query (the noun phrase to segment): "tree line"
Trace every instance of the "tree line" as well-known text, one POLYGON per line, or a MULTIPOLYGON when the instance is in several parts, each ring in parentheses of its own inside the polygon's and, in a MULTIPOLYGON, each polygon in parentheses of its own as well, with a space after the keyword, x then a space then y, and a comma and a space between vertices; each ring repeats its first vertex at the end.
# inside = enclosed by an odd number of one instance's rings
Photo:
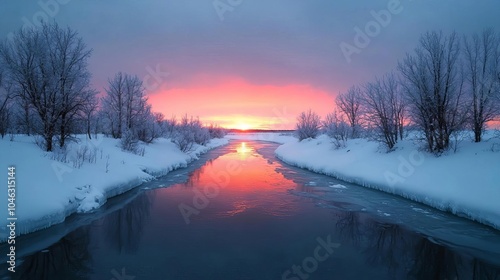
POLYGON ((121 140, 121 145, 124 150, 135 152, 139 141, 149 143, 162 136, 170 137, 182 151, 189 151, 194 143, 205 144, 213 137, 224 137, 224 130, 217 126, 206 127, 196 118, 183 117, 178 121, 174 116, 167 121, 162 113, 153 112, 146 95, 143 83, 137 76, 120 72, 108 80, 104 96, 100 96, 99 92, 91 86, 91 74, 88 69, 88 62, 92 53, 77 32, 69 28, 62 28, 56 23, 42 23, 40 28, 22 28, 9 40, 5 39, 0 45, 0 134, 2 138, 7 134, 19 134, 36 135, 40 139, 39 144, 45 151, 51 151, 56 148, 64 148, 67 142, 75 139, 74 134, 87 134, 88 138, 99 133, 121 140))
POLYGON ((312 111, 304 112, 298 117, 297 130, 300 140, 318 135, 323 131, 332 138, 337 147, 344 146, 347 139, 365 136, 372 137, 384 144, 389 151, 393 149, 398 141, 404 138, 404 129, 412 126, 422 133, 426 149, 434 154, 440 154, 450 148, 450 140, 453 135, 468 129, 474 133, 474 142, 480 142, 489 122, 499 120, 500 114, 500 35, 490 28, 471 36, 461 36, 454 32, 450 34, 435 31, 431 31, 421 35, 418 46, 413 51, 408 53, 398 62, 397 69, 362 85, 355 85, 336 97, 336 105, 338 112, 330 113, 322 122, 318 115, 312 111))

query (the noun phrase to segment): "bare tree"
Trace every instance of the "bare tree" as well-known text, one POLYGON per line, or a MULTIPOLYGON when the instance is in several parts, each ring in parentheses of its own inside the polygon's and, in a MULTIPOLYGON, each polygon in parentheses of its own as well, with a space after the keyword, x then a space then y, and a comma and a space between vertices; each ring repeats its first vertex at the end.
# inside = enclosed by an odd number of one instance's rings
POLYGON ((475 142, 480 142, 486 123, 493 120, 498 116, 499 112, 497 101, 495 97, 499 89, 499 83, 498 76, 500 72, 500 39, 493 29, 485 29, 481 35, 474 34, 470 40, 464 36, 464 51, 466 68, 467 86, 467 92, 470 99, 471 114, 471 124, 475 138, 475 142))
POLYGON ((376 132, 375 136, 377 140, 382 142, 386 146, 388 150, 392 150, 396 144, 398 140, 403 138, 403 130, 405 119, 405 109, 406 105, 401 90, 400 85, 394 73, 391 72, 380 79, 378 78, 373 82, 366 84, 363 99, 363 103, 366 120, 375 128, 376 132))
POLYGON ((98 116, 97 115, 99 102, 98 101, 97 94, 95 93, 93 94, 88 95, 88 98, 84 104, 83 104, 81 112, 82 112, 83 118, 85 121, 85 130, 90 140, 91 138, 92 140, 91 131, 92 123, 97 121, 98 116))
POLYGON ((19 95, 14 97, 15 103, 14 107, 18 110, 15 113, 16 123, 18 130, 22 133, 29 135, 34 132, 34 128, 36 125, 37 120, 36 113, 32 105, 28 99, 19 97, 23 95, 19 95))
POLYGON ((87 60, 91 53, 76 33, 70 29, 62 29, 55 23, 43 23, 40 29, 21 29, 13 36, 12 40, 6 40, 0 47, 0 56, 6 67, 8 79, 14 83, 18 97, 22 99, 22 103, 26 112, 25 117, 29 120, 29 110, 34 110, 38 117, 41 127, 36 127, 36 132, 43 137, 45 150, 49 151, 53 150, 53 138, 59 134, 60 143, 62 147, 70 134, 70 126, 74 123, 74 119, 84 101, 83 92, 88 92, 90 74, 87 70, 87 60))
POLYGON ((182 117, 180 121, 176 124, 174 132, 172 136, 172 141, 181 151, 186 152, 191 151, 195 143, 202 145, 206 144, 210 139, 210 134, 207 128, 203 126, 198 118, 191 117, 189 118, 187 114, 182 117))
POLYGON ((120 72, 116 74, 114 78, 109 80, 109 86, 106 90, 106 96, 102 99, 103 103, 103 109, 106 113, 111 134, 115 138, 122 138, 124 132, 127 132, 127 138, 134 137, 139 140, 146 142, 151 142, 158 137, 160 132, 155 123, 155 118, 144 92, 143 82, 138 77, 120 72))
POLYGON ((77 33, 68 28, 63 30, 56 23, 48 25, 42 29, 43 33, 50 43, 48 47, 51 55, 50 60, 52 71, 56 81, 55 85, 60 108, 59 133, 58 131, 60 148, 64 146, 66 141, 72 134, 76 120, 86 105, 95 99, 96 91, 90 89, 90 73, 87 69, 87 61, 90 57, 91 53, 77 33))
POLYGON ((362 104, 361 95, 361 89, 357 86, 353 86, 346 92, 338 95, 336 99, 336 104, 339 109, 345 114, 349 123, 351 127, 351 137, 354 138, 358 137, 360 124, 361 110, 361 102, 362 104))
POLYGON ((103 109, 108 118, 111 134, 113 138, 121 138, 122 134, 122 128, 124 117, 126 94, 126 78, 128 75, 121 72, 118 72, 113 79, 109 79, 108 82, 109 86, 106 90, 106 96, 102 98, 103 109))
POLYGON ((317 114, 310 109, 306 112, 302 112, 297 118, 296 131, 299 141, 309 138, 315 138, 320 132, 321 124, 321 120, 318 114, 317 114))
POLYGON ((407 54, 405 58, 399 62, 398 68, 403 78, 403 85, 405 89, 405 94, 409 101, 410 114, 412 119, 424 132, 429 151, 439 154, 449 147, 450 135, 454 132, 463 128, 465 117, 463 90, 463 78, 458 63, 460 52, 460 45, 456 32, 446 37, 442 33, 432 32, 427 32, 420 39, 420 44, 412 54, 407 54))
POLYGON ((322 124, 325 134, 331 138, 334 145, 336 149, 342 148, 346 146, 347 142, 350 132, 351 128, 345 120, 343 115, 339 116, 335 110, 333 113, 329 113, 326 117, 322 124))
POLYGON ((10 88, 6 84, 3 80, 2 70, 0 64, 0 135, 3 139, 10 127, 11 121, 10 114, 11 116, 10 103, 12 95, 10 88))

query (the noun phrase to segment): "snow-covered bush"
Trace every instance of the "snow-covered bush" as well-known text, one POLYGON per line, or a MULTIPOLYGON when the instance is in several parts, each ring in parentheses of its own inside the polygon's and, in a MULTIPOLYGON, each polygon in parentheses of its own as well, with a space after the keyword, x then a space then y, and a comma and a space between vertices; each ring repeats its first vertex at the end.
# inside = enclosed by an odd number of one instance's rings
POLYGON ((177 120, 174 116, 171 118, 163 121, 162 126, 163 135, 167 138, 172 138, 175 133, 177 125, 177 120))
POLYGON ((336 149, 342 148, 346 147, 347 140, 351 131, 350 125, 344 120, 343 116, 339 117, 336 112, 334 112, 327 115, 325 120, 323 123, 323 129, 326 135, 331 138, 332 142, 336 149))
POLYGON ((210 134, 208 129, 204 127, 195 127, 194 130, 194 137, 195 143, 199 144, 200 145, 206 145, 210 140, 211 139, 210 134))
POLYGON ((186 114, 181 120, 175 127, 172 137, 172 142, 176 144, 179 149, 184 152, 187 152, 191 150, 195 142, 195 131, 193 123, 193 118, 189 119, 186 114))
POLYGON ((172 142, 177 145, 178 148, 183 152, 187 152, 191 150, 194 144, 194 136, 193 132, 189 129, 185 127, 178 127, 172 136, 172 142))
POLYGON ((135 133, 131 130, 126 130, 123 134, 121 139, 120 142, 120 146, 122 150, 127 151, 134 153, 136 153, 138 149, 139 143, 138 144, 139 141, 135 133))
POLYGON ((222 138, 227 134, 226 130, 218 125, 211 124, 208 126, 208 130, 210 134, 210 138, 222 138))
POLYGON ((299 140, 300 141, 304 139, 311 138, 316 138, 320 132, 321 124, 321 120, 318 114, 317 114, 311 110, 306 111, 308 112, 303 112, 299 115, 297 119, 296 130, 296 134, 299 140))
POLYGON ((199 119, 191 117, 189 118, 185 115, 180 122, 176 124, 173 130, 171 138, 173 143, 175 143, 181 151, 186 152, 190 151, 195 143, 200 145, 204 145, 208 143, 212 137, 211 138, 210 128, 204 127, 199 119))

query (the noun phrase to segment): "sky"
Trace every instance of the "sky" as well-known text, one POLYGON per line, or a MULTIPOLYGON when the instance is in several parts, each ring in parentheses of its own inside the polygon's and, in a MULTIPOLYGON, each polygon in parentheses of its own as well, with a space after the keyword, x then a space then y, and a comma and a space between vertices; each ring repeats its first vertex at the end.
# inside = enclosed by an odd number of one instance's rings
POLYGON ((233 128, 293 129, 296 117, 300 112, 311 109, 323 116, 335 110, 335 96, 353 85, 361 85, 396 68, 398 60, 417 46, 420 35, 429 30, 440 30, 447 34, 453 31, 468 35, 492 26, 500 33, 500 0, 358 0, 147 0, 143 1, 135 0, 51 0, 29 1, 0 0, 0 38, 4 38, 24 26, 35 24, 41 19, 52 20, 76 30, 93 52, 89 63, 93 87, 104 93, 108 79, 120 71, 135 75, 142 79, 154 110, 168 117, 186 114, 199 117, 204 123, 214 123, 233 128))

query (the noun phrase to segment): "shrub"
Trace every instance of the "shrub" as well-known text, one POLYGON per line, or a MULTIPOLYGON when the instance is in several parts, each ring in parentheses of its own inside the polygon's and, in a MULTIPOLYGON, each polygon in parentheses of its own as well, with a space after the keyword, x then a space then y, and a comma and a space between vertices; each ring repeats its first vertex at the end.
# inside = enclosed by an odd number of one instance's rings
POLYGON ((303 112, 299 115, 297 119, 296 130, 296 134, 300 142, 304 139, 311 138, 316 138, 320 131, 321 125, 321 120, 319 116, 311 110, 306 111, 308 112, 303 112))
POLYGON ((346 146, 347 140, 349 136, 351 128, 349 124, 345 121, 343 117, 338 117, 337 113, 334 112, 327 115, 325 120, 323 123, 323 129, 326 135, 332 139, 332 143, 334 144, 336 149, 342 148, 346 146))

